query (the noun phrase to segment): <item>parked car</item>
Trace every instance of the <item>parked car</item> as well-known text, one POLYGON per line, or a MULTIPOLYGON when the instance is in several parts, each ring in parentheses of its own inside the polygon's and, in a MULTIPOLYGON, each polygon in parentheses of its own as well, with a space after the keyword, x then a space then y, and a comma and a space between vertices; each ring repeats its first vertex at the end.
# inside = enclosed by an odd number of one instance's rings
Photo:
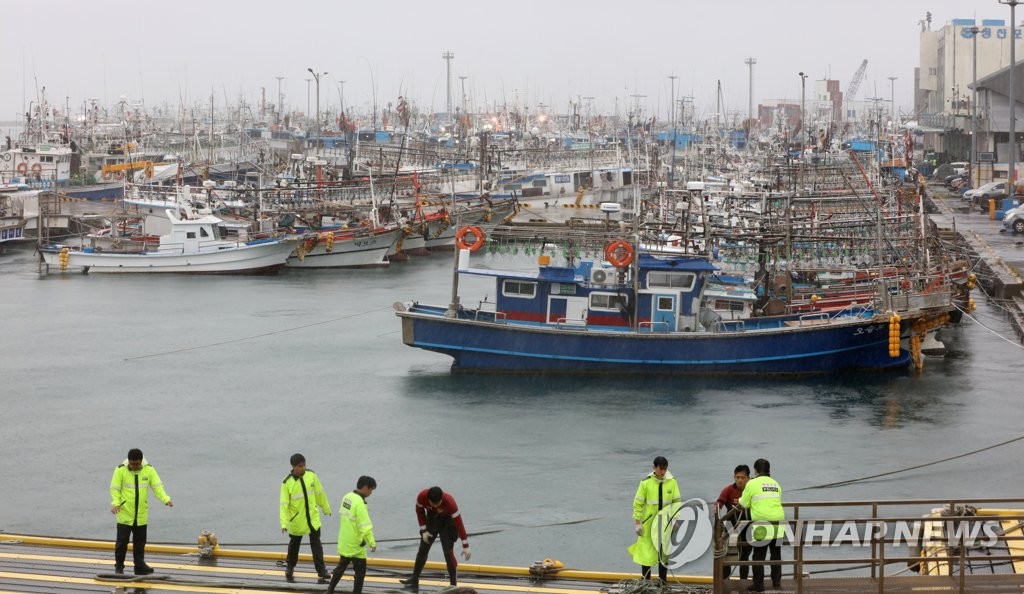
POLYGON ((1020 233, 1024 233, 1024 206, 1019 206, 1009 210, 1004 214, 1003 223, 1004 227, 1015 234, 1020 233))
POLYGON ((1006 181, 1001 182, 990 182, 983 185, 978 188, 966 191, 961 198, 966 202, 969 202, 971 207, 977 207, 983 210, 987 209, 989 204, 990 199, 1000 200, 1006 196, 1006 181))
POLYGON ((953 174, 946 176, 943 180, 944 184, 946 188, 953 189, 954 186, 958 186, 969 179, 966 174, 953 174))

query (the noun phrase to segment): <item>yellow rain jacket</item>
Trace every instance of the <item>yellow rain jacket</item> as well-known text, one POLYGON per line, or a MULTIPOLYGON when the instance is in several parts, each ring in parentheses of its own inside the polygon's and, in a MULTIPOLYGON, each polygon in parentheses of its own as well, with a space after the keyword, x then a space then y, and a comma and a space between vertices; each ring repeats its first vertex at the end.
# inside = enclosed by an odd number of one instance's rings
POLYGON ((160 478, 154 468, 143 458, 141 469, 133 471, 128 468, 128 462, 126 458, 123 463, 115 468, 110 484, 111 506, 120 506, 117 516, 117 524, 142 526, 148 523, 148 495, 151 488, 160 501, 165 504, 171 500, 170 496, 165 492, 160 478))
POLYGON ((670 472, 666 471, 664 478, 658 479, 653 472, 640 482, 633 504, 633 519, 642 523, 643 531, 635 543, 628 548, 634 562, 642 566, 653 566, 659 564, 659 548, 661 549, 660 564, 666 564, 670 550, 672 524, 680 519, 676 517, 681 507, 681 497, 676 480, 670 472), (660 533, 661 546, 658 546, 660 533))
POLYGON ((282 529, 287 529, 289 534, 294 536, 307 535, 313 530, 318 530, 321 526, 320 512, 318 506, 327 515, 332 515, 329 501, 315 472, 307 469, 301 477, 296 477, 290 473, 283 481, 280 492, 280 525, 282 529))
POLYGON ((782 503, 782 488, 780 484, 769 476, 757 476, 749 481, 745 487, 739 505, 750 510, 751 521, 755 523, 752 535, 753 540, 762 541, 782 537, 785 533, 785 513, 782 503), (773 525, 756 525, 757 522, 773 523, 773 525))
POLYGON ((368 507, 362 495, 356 491, 352 491, 343 498, 340 507, 340 522, 338 542, 338 554, 343 557, 354 558, 366 558, 366 547, 375 547, 376 545, 373 533, 373 527, 368 512, 368 507))

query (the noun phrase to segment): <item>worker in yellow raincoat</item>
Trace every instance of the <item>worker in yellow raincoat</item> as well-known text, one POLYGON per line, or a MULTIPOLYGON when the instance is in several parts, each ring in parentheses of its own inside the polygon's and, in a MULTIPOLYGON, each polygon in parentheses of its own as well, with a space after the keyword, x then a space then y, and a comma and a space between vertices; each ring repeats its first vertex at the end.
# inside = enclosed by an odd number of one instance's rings
POLYGON ((652 472, 640 482, 633 504, 633 516, 637 541, 628 548, 633 561, 641 566, 643 579, 650 579, 652 565, 659 565, 659 577, 663 582, 667 581, 667 562, 670 549, 672 528, 677 520, 677 515, 682 505, 681 497, 676 480, 668 470, 668 462, 665 457, 659 456, 654 459, 652 472))

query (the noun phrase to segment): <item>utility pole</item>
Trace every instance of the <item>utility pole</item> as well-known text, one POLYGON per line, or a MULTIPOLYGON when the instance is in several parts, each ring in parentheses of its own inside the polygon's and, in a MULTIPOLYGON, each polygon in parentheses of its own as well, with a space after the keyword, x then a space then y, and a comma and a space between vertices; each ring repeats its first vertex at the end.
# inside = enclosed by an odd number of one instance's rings
POLYGON ((749 92, 748 105, 748 137, 753 127, 753 67, 757 62, 756 58, 752 57, 748 57, 744 62, 749 67, 749 81, 748 88, 749 92))
POLYGON ((277 76, 276 79, 278 83, 278 122, 280 122, 283 116, 283 96, 281 88, 281 84, 284 77, 282 76, 277 76))
POLYGON ((447 71, 446 88, 447 103, 446 104, 446 112, 450 123, 451 120, 452 109, 451 92, 451 62, 454 58, 454 53, 450 51, 446 51, 442 53, 442 57, 446 62, 447 71))

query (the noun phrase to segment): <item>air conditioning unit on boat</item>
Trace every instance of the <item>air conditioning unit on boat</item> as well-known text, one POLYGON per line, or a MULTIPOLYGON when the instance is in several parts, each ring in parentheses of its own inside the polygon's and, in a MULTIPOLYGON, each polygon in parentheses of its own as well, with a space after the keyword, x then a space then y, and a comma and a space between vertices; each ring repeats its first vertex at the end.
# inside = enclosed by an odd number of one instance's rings
POLYGON ((617 269, 613 267, 599 267, 591 270, 590 277, 590 283, 598 285, 612 285, 617 284, 617 269))

